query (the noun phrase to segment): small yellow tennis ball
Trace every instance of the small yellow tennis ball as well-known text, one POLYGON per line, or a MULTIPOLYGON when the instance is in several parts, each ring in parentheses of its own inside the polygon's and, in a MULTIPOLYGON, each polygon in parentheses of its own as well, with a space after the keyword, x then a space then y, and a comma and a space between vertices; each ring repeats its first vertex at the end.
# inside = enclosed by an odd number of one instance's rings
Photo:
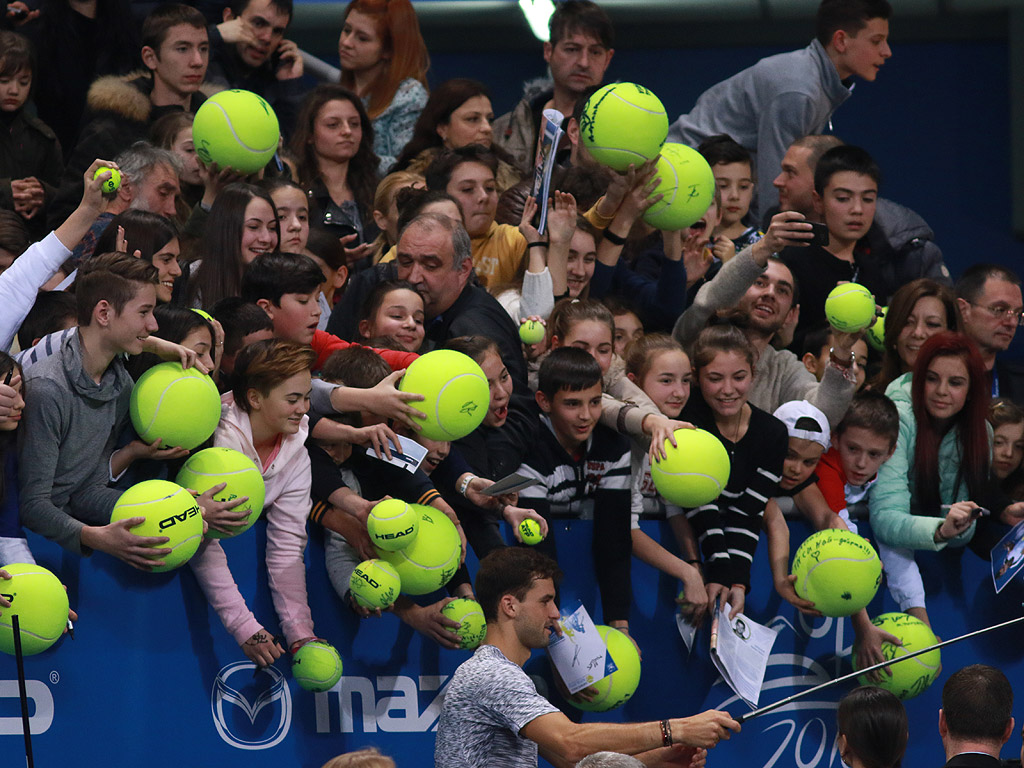
POLYGON ((343 669, 342 661, 336 649, 330 644, 320 641, 311 641, 300 647, 293 655, 292 666, 293 675, 300 686, 307 691, 320 692, 329 690, 340 680, 343 669))
POLYGON ((10 602, 11 607, 0 609, 0 652, 15 654, 13 627, 13 616, 18 615, 23 655, 34 655, 46 650, 60 638, 66 628, 69 614, 69 603, 67 593, 60 581, 54 574, 45 568, 34 564, 12 563, 3 567, 12 578, 8 580, 0 578, 0 595, 10 602))
POLYGON ((880 315, 875 320, 867 329, 865 335, 870 345, 876 350, 880 352, 884 352, 884 346, 885 332, 884 325, 888 309, 888 307, 882 307, 880 315))
POLYGON ((667 137, 669 124, 665 108, 656 95, 645 87, 632 83, 613 83, 598 89, 586 102, 579 124, 580 136, 586 148, 596 161, 618 171, 626 171, 631 163, 637 167, 658 155, 667 137))
POLYGON ((401 591, 401 582, 399 574, 391 564, 379 559, 369 559, 358 564, 350 577, 350 590, 357 603, 367 609, 386 608, 394 603, 401 591))
POLYGON ((195 368, 183 369, 178 362, 164 362, 150 368, 137 381, 131 393, 130 414, 133 425, 141 440, 150 444, 162 437, 162 448, 180 447, 190 449, 197 447, 211 436, 219 423, 221 412, 220 395, 212 379, 195 368))
POLYGON ((224 447, 213 447, 198 452, 188 457, 174 481, 182 487, 196 491, 200 494, 221 483, 227 483, 226 487, 213 497, 214 501, 227 502, 243 497, 248 497, 247 501, 236 507, 231 511, 245 511, 249 514, 244 524, 235 528, 231 534, 224 534, 210 528, 207 534, 207 538, 225 538, 237 535, 249 529, 261 515, 265 498, 265 484, 260 471, 252 460, 238 451, 224 447))
POLYGON ((829 294, 825 303, 825 313, 828 321, 836 330, 852 333, 860 331, 872 324, 875 318, 875 301, 873 295, 864 286, 854 283, 847 283, 836 286, 829 294))
POLYGON ((278 148, 280 130, 276 114, 267 101, 256 94, 245 90, 233 89, 219 92, 205 101, 196 112, 193 124, 193 139, 196 153, 205 164, 216 163, 221 169, 230 168, 243 174, 256 173, 268 163, 278 148))
POLYGON ((394 551, 404 548, 413 542, 417 535, 420 517, 417 511, 400 499, 387 499, 377 504, 371 509, 367 523, 369 535, 372 543, 380 549, 394 551))
MULTIPOLYGON (((883 670, 879 670, 880 682, 872 682, 865 676, 858 677, 859 682, 864 685, 876 685, 892 693, 901 699, 910 699, 920 694, 934 682, 941 668, 941 649, 935 649, 917 657, 896 663, 886 668, 892 672, 891 678, 883 670)), ((882 654, 886 660, 894 659, 936 644, 938 640, 930 628, 920 619, 904 613, 885 613, 872 620, 873 625, 901 639, 902 647, 886 642, 882 642, 882 654)), ((854 669, 858 669, 856 652, 853 656, 854 669)))
POLYGON ((408 367, 399 385, 400 390, 424 395, 424 401, 410 402, 410 406, 424 414, 424 419, 417 418, 423 436, 431 440, 450 441, 462 438, 474 431, 484 419, 490 404, 490 392, 487 379, 479 365, 468 356, 453 350, 436 350, 421 356, 408 367))
POLYGON ((412 508, 420 513, 420 519, 416 538, 408 547, 395 551, 388 551, 377 548, 378 556, 392 565, 400 576, 402 592, 411 595, 427 594, 441 588, 452 578, 459 566, 461 554, 461 541, 456 528, 444 513, 427 506, 412 504, 412 508))
POLYGON ((530 518, 524 518, 518 526, 520 536, 523 543, 531 545, 535 545, 542 541, 544 537, 541 533, 541 528, 538 522, 530 518))
POLYGON ((700 153, 684 144, 666 143, 657 162, 656 175, 660 180, 652 195, 662 193, 664 197, 645 212, 643 219, 650 225, 663 230, 679 230, 688 227, 703 217, 714 198, 715 182, 713 173, 708 163, 700 153))
POLYGON ((122 177, 119 170, 105 166, 101 166, 95 172, 93 178, 96 179, 102 174, 107 171, 111 171, 111 176, 102 182, 101 188, 103 193, 110 194, 116 191, 120 186, 122 177))
POLYGON ((487 629, 481 606, 477 601, 466 598, 458 598, 445 605, 441 612, 446 618, 460 623, 460 628, 456 632, 460 639, 460 645, 462 649, 472 650, 478 647, 485 637, 487 629))
POLYGON ((641 674, 641 661, 636 647, 630 638, 618 630, 604 625, 596 625, 596 629, 607 647, 608 652, 618 669, 610 675, 591 684, 597 689, 597 696, 590 702, 569 701, 575 706, 585 711, 605 712, 620 706, 630 699, 637 689, 641 674))
POLYGON ((203 535, 203 522, 202 513, 193 496, 182 487, 169 481, 155 479, 137 483, 122 494, 116 503, 111 515, 111 522, 136 517, 146 517, 145 522, 131 529, 132 534, 145 537, 166 536, 171 540, 159 547, 171 549, 170 553, 163 557, 164 565, 153 569, 154 573, 172 570, 186 563, 195 553, 201 544, 203 535))
POLYGON ((545 338, 546 330, 545 326, 540 322, 532 320, 528 320, 520 325, 519 330, 519 337, 524 344, 535 344, 541 342, 545 338))
POLYGON ((882 566, 875 548, 863 537, 843 529, 826 529, 812 534, 799 547, 794 558, 792 572, 797 578, 794 586, 798 596, 814 603, 816 608, 825 615, 834 617, 849 616, 867 606, 874 597, 881 581, 882 566))
POLYGON ((671 503, 686 508, 695 508, 714 500, 727 485, 731 467, 728 453, 720 441, 709 432, 699 429, 677 429, 674 434, 678 447, 673 447, 669 441, 665 441, 666 459, 651 464, 651 476, 658 493, 671 503))

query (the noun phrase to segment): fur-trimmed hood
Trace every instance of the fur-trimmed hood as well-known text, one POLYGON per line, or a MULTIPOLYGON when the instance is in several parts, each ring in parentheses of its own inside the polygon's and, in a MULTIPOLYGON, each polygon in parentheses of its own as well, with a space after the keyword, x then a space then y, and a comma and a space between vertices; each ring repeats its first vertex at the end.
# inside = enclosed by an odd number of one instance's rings
MULTIPOLYGON (((153 87, 152 74, 142 69, 125 75, 112 75, 100 77, 91 84, 87 96, 87 109, 92 113, 111 113, 135 122, 146 123, 150 121, 154 106, 149 98, 153 87)), ((222 88, 205 82, 191 99, 193 113, 206 98, 222 88)))

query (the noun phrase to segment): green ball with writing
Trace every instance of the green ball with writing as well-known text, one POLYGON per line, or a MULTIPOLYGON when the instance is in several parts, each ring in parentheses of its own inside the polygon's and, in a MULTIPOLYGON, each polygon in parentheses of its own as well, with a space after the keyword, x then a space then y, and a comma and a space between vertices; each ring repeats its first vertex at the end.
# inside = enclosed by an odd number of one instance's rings
MULTIPOLYGON (((864 675, 857 678, 862 685, 876 685, 905 700, 919 695, 933 683, 941 669, 941 649, 934 649, 914 658, 898 662, 888 667, 891 676, 885 674, 884 669, 879 671, 880 681, 874 683, 864 675)), ((882 642, 882 654, 886 660, 897 659, 910 653, 935 645, 938 641, 931 629, 920 619, 905 613, 894 612, 880 615, 871 621, 875 626, 899 638, 903 646, 897 646, 888 642, 882 642)), ((857 653, 853 655, 854 670, 858 670, 857 653)))
POLYGON ((849 616, 866 607, 874 597, 881 582, 882 566, 876 550, 866 539, 845 529, 826 529, 812 534, 799 547, 794 558, 792 572, 797 577, 794 587, 799 597, 814 603, 816 608, 826 616, 837 617, 849 616))

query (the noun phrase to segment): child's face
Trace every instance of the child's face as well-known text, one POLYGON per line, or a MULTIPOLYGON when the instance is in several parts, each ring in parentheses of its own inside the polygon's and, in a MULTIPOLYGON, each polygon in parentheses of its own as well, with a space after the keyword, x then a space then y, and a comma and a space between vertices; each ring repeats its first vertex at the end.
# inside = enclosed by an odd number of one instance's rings
POLYGON ((351 444, 345 441, 317 441, 318 445, 327 453, 334 463, 339 465, 344 463, 351 457, 353 449, 351 444))
POLYGON ((841 76, 844 80, 851 73, 869 82, 873 82, 876 78, 879 70, 893 53, 888 45, 889 21, 883 18, 873 18, 868 20, 866 26, 853 35, 846 36, 844 49, 841 54, 841 76))
POLYGON ((494 174, 487 166, 476 162, 464 162, 453 170, 445 191, 456 199, 461 209, 464 226, 471 237, 478 237, 486 234, 496 215, 498 198, 494 174))
POLYGON ((258 421, 272 434, 294 435, 299 431, 302 419, 310 408, 311 376, 308 371, 303 371, 288 378, 271 389, 267 395, 263 395, 253 388, 248 391, 251 408, 251 421, 258 421))
POLYGON ((622 356, 627 345, 632 341, 643 335, 644 329, 642 324, 637 315, 632 312, 627 312, 623 314, 614 316, 615 331, 614 340, 614 350, 615 354, 622 356))
POLYGON ((309 233, 309 208, 307 198, 300 190, 290 186, 284 186, 275 190, 271 195, 278 213, 280 248, 282 252, 301 254, 306 246, 309 233))
POLYGON ((213 341, 209 329, 204 326, 197 326, 190 331, 180 343, 183 346, 193 351, 197 354, 199 362, 203 363, 211 371, 215 368, 212 354, 213 348, 213 341))
POLYGON ((825 448, 820 443, 810 440, 790 436, 787 455, 784 461, 783 472, 779 485, 783 490, 791 490, 807 480, 811 475, 816 467, 825 448))
POLYGON ((959 356, 944 355, 933 359, 925 372, 924 397, 926 410, 930 416, 940 422, 946 422, 959 414, 966 402, 970 387, 970 378, 965 361, 959 356))
POLYGON ((1005 479, 1019 467, 1024 456, 1024 423, 1017 424, 1004 424, 994 429, 992 472, 1000 480, 1005 479))
POLYGON ((576 323, 559 343, 551 346, 571 346, 582 349, 596 359, 604 375, 610 367, 614 350, 612 329, 606 324, 598 320, 585 320, 576 323))
POLYGON ((831 237, 841 243, 853 243, 865 236, 874 219, 878 193, 878 185, 870 176, 850 171, 841 171, 832 175, 820 197, 815 192, 815 206, 823 216, 831 237))
MULTIPOLYGON (((817 357, 810 353, 805 354, 803 361, 806 368, 815 375, 817 380, 821 381, 830 358, 830 351, 833 341, 830 336, 828 345, 823 347, 817 357)), ((856 391, 860 391, 866 380, 868 357, 868 349, 866 340, 860 339, 852 346, 854 358, 858 366, 856 376, 856 391)))
POLYGON ((385 295, 373 318, 360 322, 360 332, 366 339, 384 336, 389 336, 395 339, 405 351, 415 352, 422 346, 425 334, 424 325, 424 305, 422 297, 415 291, 403 288, 390 291, 385 295))
POLYGON ((508 407, 513 389, 513 383, 510 375, 500 356, 490 349, 484 356, 480 363, 481 368, 487 378, 490 392, 489 409, 483 420, 483 426, 496 428, 504 425, 508 415, 508 407))
POLYGON ((309 345, 317 328, 321 312, 317 299, 319 292, 319 287, 307 294, 287 293, 281 296, 280 305, 275 305, 268 300, 260 300, 260 304, 274 323, 274 337, 283 339, 304 345, 309 345))
POLYGON ((888 437, 863 427, 852 426, 833 436, 833 444, 839 453, 841 461, 848 483, 857 486, 863 485, 876 475, 879 469, 891 456, 895 447, 888 437))
POLYGON ((733 417, 740 413, 747 400, 747 394, 752 383, 753 373, 750 364, 744 355, 735 351, 717 353, 712 361, 702 368, 699 373, 699 383, 702 395, 707 403, 719 417, 733 417))
POLYGON ((0 77, 0 111, 10 113, 14 112, 20 109, 28 99, 32 83, 32 72, 27 67, 23 67, 12 75, 0 77))
POLYGON ((566 269, 567 275, 567 286, 570 298, 578 298, 584 289, 590 282, 595 269, 596 255, 596 246, 593 236, 589 233, 577 228, 570 242, 569 256, 566 269))
POLYGON ((179 158, 182 162, 183 168, 179 176, 180 182, 199 186, 203 183, 199 171, 198 155, 195 150, 191 124, 179 131, 173 141, 171 149, 179 158))
POLYGON ((579 391, 559 390, 550 401, 542 392, 537 392, 537 401, 542 410, 550 417, 556 437, 561 445, 569 451, 575 451, 589 438, 601 415, 602 384, 599 382, 590 387, 579 391))
POLYGON ((691 366, 688 356, 681 350, 666 350, 655 354, 650 364, 650 368, 640 383, 641 387, 665 416, 671 419, 678 418, 690 395, 691 377, 691 366))
POLYGON ((142 353, 145 340, 159 328, 153 313, 156 303, 156 286, 149 284, 141 285, 135 296, 124 307, 120 313, 111 312, 109 326, 114 349, 118 352, 134 355, 142 353))
POLYGON ((733 163, 714 165, 713 172, 716 184, 721 192, 722 202, 721 227, 729 227, 739 223, 748 213, 754 189, 751 168, 748 163, 737 162, 733 163))
POLYGON ((450 442, 446 441, 438 441, 429 439, 417 434, 413 439, 422 446, 427 449, 427 453, 420 467, 426 475, 430 475, 437 467, 448 455, 450 451, 450 442))
MULTIPOLYGON (((12 376, 12 380, 9 385, 15 390, 16 394, 14 401, 11 405, 10 410, 6 416, 0 416, 0 432, 7 432, 14 431, 19 426, 25 404, 23 396, 24 392, 20 372, 16 367, 12 376)), ((0 377, 0 381, 7 376, 0 377)))
POLYGON ((247 204, 244 214, 244 221, 240 249, 244 265, 250 264, 257 256, 273 252, 278 245, 278 222, 272 207, 263 198, 255 197, 247 204))

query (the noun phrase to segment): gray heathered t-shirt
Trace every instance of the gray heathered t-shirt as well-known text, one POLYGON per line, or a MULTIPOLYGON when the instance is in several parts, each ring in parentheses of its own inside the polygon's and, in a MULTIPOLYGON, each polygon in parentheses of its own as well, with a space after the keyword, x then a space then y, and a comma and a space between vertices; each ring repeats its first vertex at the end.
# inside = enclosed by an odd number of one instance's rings
POLYGON ((537 744, 519 735, 520 729, 541 715, 559 711, 552 704, 538 694, 534 683, 518 665, 508 660, 495 645, 481 645, 473 656, 459 667, 448 686, 440 716, 435 749, 435 768, 474 768, 481 766, 508 768, 536 768, 538 760, 537 744))

